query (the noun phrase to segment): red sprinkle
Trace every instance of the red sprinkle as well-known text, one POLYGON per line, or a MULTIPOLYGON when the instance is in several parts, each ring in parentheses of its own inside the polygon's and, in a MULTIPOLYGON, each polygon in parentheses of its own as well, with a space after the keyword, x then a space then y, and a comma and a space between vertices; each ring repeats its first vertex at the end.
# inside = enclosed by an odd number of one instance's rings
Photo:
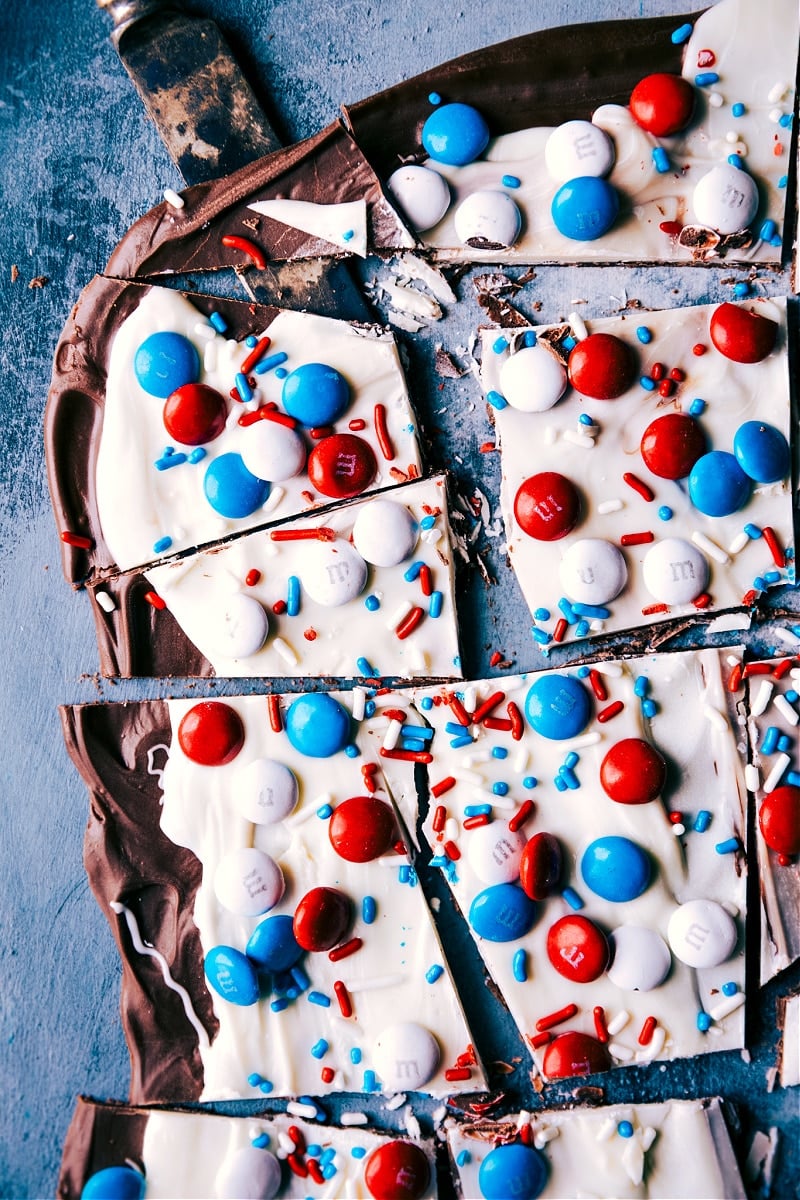
POLYGON ((775 566, 781 569, 785 567, 786 561, 784 552, 773 529, 768 526, 762 527, 762 533, 764 540, 768 547, 772 556, 775 566))
POLYGON ((448 1068, 445 1072, 445 1079, 451 1082, 467 1080, 471 1078, 471 1070, 467 1067, 448 1068))
POLYGON ((500 690, 494 693, 475 709, 472 718, 473 723, 479 724, 497 708, 505 699, 505 693, 500 690))
POLYGON ((317 632, 312 628, 314 627, 310 627, 306 630, 305 630, 303 635, 305 640, 312 642, 316 640, 317 636, 317 632))
POLYGON ((499 651, 495 651, 491 656, 488 664, 492 667, 496 667, 502 660, 502 655, 499 651))
POLYGON ((333 983, 333 989, 338 1002, 342 1017, 348 1018, 352 1016, 353 1010, 352 1000, 344 982, 338 980, 333 983))
POLYGON ((516 703, 512 701, 507 704, 507 710, 508 716, 511 722, 511 731, 513 740, 521 740, 524 730, 524 726, 521 713, 516 703))
POLYGON ((360 937, 355 937, 329 951, 328 956, 330 961, 337 962, 354 954, 363 946, 363 941, 360 937))
POLYGON ((443 779, 439 782, 431 787, 431 795, 437 799, 451 789, 456 786, 456 778, 449 776, 443 779))
POLYGON ((74 548, 88 550, 92 548, 93 542, 91 538, 80 535, 67 531, 62 531, 60 537, 62 542, 74 548))
POLYGON ((329 426, 328 426, 310 428, 308 432, 312 440, 318 441, 333 435, 335 431, 334 427, 329 426))
POLYGON ((287 609, 287 605, 284 599, 278 599, 272 606, 272 610, 275 615, 283 615, 287 609))
POLYGON ((364 787, 370 794, 374 794, 377 789, 377 785, 372 774, 364 774, 363 779, 364 787))
POLYGON ((411 610, 395 629, 395 635, 400 640, 405 640, 418 626, 425 615, 423 607, 415 606, 411 610))
POLYGON ((658 391, 660 396, 667 398, 673 395, 676 389, 676 384, 671 378, 664 378, 659 384, 658 391))
POLYGON ((308 1168, 304 1162, 300 1158, 296 1152, 291 1152, 286 1159, 292 1173, 301 1178, 307 1178, 309 1173, 308 1168))
POLYGON ((264 355, 271 344, 271 339, 267 336, 259 339, 251 351, 242 364, 240 370, 244 375, 248 375, 264 355))
POLYGON ((678 237, 682 231, 682 225, 676 221, 666 221, 659 224, 660 231, 671 237, 678 237))
POLYGON ((560 1024, 574 1016, 578 1011, 578 1007, 573 1002, 560 1009, 536 1021, 536 1026, 537 1031, 542 1032, 550 1029, 556 1025, 560 1024))
POLYGON ((300 1154, 304 1154, 306 1149, 306 1142, 302 1131, 296 1125, 292 1125, 287 1128, 287 1133, 300 1154))
POLYGON ((432 824, 433 832, 440 833, 444 828, 447 817, 447 812, 446 807, 442 805, 438 805, 435 809, 432 824))
POLYGON ((624 709, 624 703, 621 701, 615 701, 597 713, 596 718, 599 723, 604 723, 616 716, 624 709))
POLYGON ((783 678, 792 668, 796 664, 796 660, 793 658, 787 658, 775 666, 772 672, 774 678, 779 679, 783 678))
POLYGON ((532 814, 534 810, 534 804, 532 800, 526 799, 514 815, 508 820, 508 827, 511 832, 517 832, 525 823, 532 814))
POLYGON ((497 450, 498 448, 496 444, 492 442, 487 442, 479 445, 479 452, 484 454, 493 452, 497 450))
POLYGON ((473 1045, 469 1043, 466 1051, 456 1057, 456 1066, 461 1067, 475 1065, 477 1061, 473 1045))
POLYGON ((535 1050, 549 1043, 552 1039, 552 1036, 549 1032, 543 1031, 535 1035, 529 1036, 528 1040, 529 1040, 531 1047, 535 1050))
POLYGON ((355 418, 349 421, 348 426, 349 430, 356 432, 360 432, 366 428, 366 421, 361 418, 355 418))
POLYGON ((379 751, 380 756, 387 759, 427 764, 433 762, 433 755, 425 751, 414 751, 398 749, 389 749, 381 747, 379 751))
POLYGON ((389 720, 398 721, 402 723, 406 721, 407 714, 404 710, 396 708, 384 708, 384 714, 389 720))
POLYGON ((779 854, 777 859, 779 866, 784 867, 790 866, 793 860, 791 856, 783 854, 779 854))
POLYGON ((245 579, 246 586, 253 587, 259 583, 261 579, 261 572, 257 569, 254 568, 247 572, 245 579))
POLYGON ((560 618, 555 627, 553 634, 553 640, 558 643, 562 642, 566 634, 568 627, 568 623, 565 618, 560 618))
POLYGON ((386 415, 386 407, 382 404, 376 404, 374 407, 374 421, 375 431, 379 446, 384 457, 388 461, 392 461, 396 457, 395 450, 388 431, 386 415))
POLYGON ((420 570, 419 577, 419 581, 422 593, 426 597, 431 597, 433 590, 432 574, 430 568, 427 564, 423 564, 420 570))
POLYGON ((644 531, 635 533, 625 534, 620 537, 620 544, 623 546, 632 546, 649 543, 655 541, 654 534, 650 531, 644 531))
POLYGON ((712 603, 712 599, 709 593, 705 592, 701 592, 692 602, 693 606, 698 609, 702 610, 708 607, 712 603))
POLYGON ((654 363, 650 373, 650 378, 657 382, 664 378, 666 371, 664 364, 657 362, 654 363))
POLYGON ((520 1142, 528 1146, 534 1145, 534 1135, 533 1130, 530 1124, 526 1124, 521 1127, 518 1134, 520 1142))
POLYGON ((321 1075, 322 1083, 329 1084, 333 1082, 335 1075, 334 1071, 331 1067, 327 1066, 322 1068, 321 1075))
POLYGON ((144 594, 145 601, 158 611, 162 611, 166 609, 166 602, 154 591, 149 591, 144 594))
POLYGON ((759 593, 754 589, 750 589, 742 596, 742 605, 748 607, 752 606, 756 601, 759 593))
POLYGON ((451 840, 444 843, 443 848, 446 856, 452 861, 457 861, 461 858, 461 853, 457 845, 451 840))
POLYGON ((681 369, 676 367, 671 369, 669 373, 669 378, 678 383, 683 382, 686 377, 685 372, 681 369))
POLYGON ((271 695, 267 697, 267 702, 270 726, 274 733, 281 732, 283 727, 280 706, 280 697, 277 695, 271 695))
POLYGON ((471 722, 471 718, 457 695, 453 692, 445 696, 445 701, 449 706, 458 723, 464 726, 469 726, 471 722))
POLYGON ((313 1158, 308 1158, 307 1161, 308 1174, 317 1185, 322 1185, 325 1181, 322 1169, 317 1160, 313 1158))
POLYGON ((772 664, 761 662, 747 663, 743 669, 743 677, 748 678, 753 675, 764 675, 772 673, 772 664))
POLYGON ((506 718, 486 717, 483 722, 483 727, 490 730, 503 731, 511 731, 513 727, 512 721, 506 718))
POLYGON ((275 529, 270 532, 270 540, 278 542, 301 540, 310 540, 331 541, 335 540, 336 535, 334 530, 328 527, 314 527, 307 529, 275 529))
POLYGON ((683 814, 679 811, 673 810, 668 813, 668 818, 671 824, 678 824, 682 823, 683 819, 683 814))
POLYGON ((608 697, 608 692, 602 675, 596 670, 590 670, 589 675, 589 681, 593 692, 596 698, 601 701, 605 701, 608 697))
POLYGON ((489 815, 484 813, 474 816, 468 818, 463 821, 463 829, 468 830, 482 826, 489 823, 489 815))
POLYGON ((234 235, 223 235, 221 239, 222 245, 228 248, 239 250, 250 258, 256 267, 260 270, 266 270, 266 260, 262 251, 250 240, 246 238, 234 235))
POLYGON ((653 1016, 648 1016, 645 1020, 639 1034, 638 1041, 640 1045, 644 1046, 648 1045, 651 1041, 657 1025, 657 1019, 653 1016))
POLYGON ((696 343, 692 348, 692 352, 694 356, 699 357, 704 356, 707 352, 707 346, 701 343, 696 343))
POLYGON ((641 609, 642 616, 653 615, 661 613, 665 613, 669 611, 669 606, 664 603, 660 603, 648 606, 641 609))
POLYGON ((715 54, 711 49, 703 48, 698 52, 697 63, 698 68, 706 68, 712 66, 716 63, 716 58, 715 54))
POLYGON ((728 684, 728 690, 733 693, 737 692, 741 685, 743 677, 743 669, 741 663, 737 663, 733 668, 729 677, 728 684))
POLYGON ((609 1035, 604 1010, 602 1006, 597 1006, 593 1008, 593 1015, 596 1037, 602 1043, 607 1043, 609 1040, 609 1035))

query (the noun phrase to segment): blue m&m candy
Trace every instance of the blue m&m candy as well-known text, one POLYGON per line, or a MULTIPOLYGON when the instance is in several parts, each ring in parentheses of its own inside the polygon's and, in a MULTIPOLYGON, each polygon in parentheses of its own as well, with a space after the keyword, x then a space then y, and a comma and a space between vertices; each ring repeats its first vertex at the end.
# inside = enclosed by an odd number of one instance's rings
POLYGON ((327 758, 342 750, 350 739, 350 717, 344 707, 330 695, 323 693, 312 693, 299 697, 291 703, 285 717, 286 732, 292 746, 301 753, 311 758, 327 758))
POLYGON ((469 923, 476 934, 480 937, 493 942, 513 941, 527 933, 533 925, 537 910, 537 906, 520 887, 513 883, 503 883, 487 887, 475 896, 469 909, 469 923))
POLYGON ((482 154, 488 143, 490 135, 488 125, 476 108, 463 103, 450 103, 435 109, 426 120, 422 130, 422 145, 433 160, 447 164, 461 166, 471 163, 482 154))
POLYGON ((270 483, 251 474, 238 453, 231 452, 219 456, 210 463, 204 478, 204 492, 209 504, 221 516, 232 519, 245 517, 253 513, 265 503, 270 493, 270 483))
POLYGON ((481 1163, 478 1180, 481 1196, 486 1200, 535 1200, 540 1196, 547 1180, 548 1170, 546 1160, 535 1148, 521 1143, 513 1143, 495 1147, 481 1163))
POLYGON ((268 917, 259 924, 251 935, 246 947, 246 956, 260 968, 272 972, 288 971, 304 954, 303 948, 298 944, 293 931, 293 918, 288 915, 277 915, 268 917))
POLYGON ((259 984, 255 966, 246 955, 232 947, 222 945, 211 948, 205 957, 204 966, 206 978, 213 989, 224 999, 230 1003, 243 1007, 255 1004, 259 998, 259 984))
POLYGON ((86 1182, 81 1193, 81 1200, 142 1200, 145 1194, 146 1181, 142 1173, 126 1165, 105 1168, 93 1174, 86 1182))
POLYGON ((790 467, 790 453, 787 441, 783 434, 773 426, 759 421, 748 421, 739 427, 734 436, 733 448, 737 462, 747 476, 758 483, 771 483, 780 481, 788 474, 790 467))
POLYGON ((604 899, 614 902, 626 902, 634 899, 645 891, 650 881, 651 867, 647 852, 640 846, 628 838, 617 836, 607 836, 595 840, 587 848, 582 857, 580 867, 584 881, 591 890, 604 899))
POLYGON ((557 229, 564 236, 575 241, 592 241, 602 236, 613 226, 619 211, 619 198, 615 188, 604 179, 592 176, 582 176, 565 182, 556 193, 551 205, 551 213, 557 229))
POLYGON ((690 500, 699 511, 711 517, 722 517, 737 511, 747 503, 751 490, 751 481, 733 455, 725 451, 712 451, 699 458, 690 472, 688 484, 690 500))
POLYGON ((572 738, 580 734, 589 722, 592 708, 590 697, 585 687, 574 677, 558 674, 549 674, 541 676, 531 687, 525 700, 525 713, 534 731, 551 740, 563 740, 572 738))
POLYGON ((346 410, 351 398, 350 386, 345 378, 334 368, 323 363, 311 362, 298 367, 287 376, 283 385, 282 400, 285 411, 303 425, 310 428, 332 425, 346 410))
POLYGON ((200 357, 194 345, 182 334, 166 331, 152 334, 138 347, 134 359, 134 372, 139 383, 147 393, 165 400, 177 389, 198 380, 200 372, 200 357))

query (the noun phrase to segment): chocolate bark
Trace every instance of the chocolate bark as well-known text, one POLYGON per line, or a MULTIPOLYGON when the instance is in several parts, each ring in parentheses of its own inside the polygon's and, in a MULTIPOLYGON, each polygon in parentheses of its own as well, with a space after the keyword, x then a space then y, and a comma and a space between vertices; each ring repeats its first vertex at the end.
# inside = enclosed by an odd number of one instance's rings
POLYGON ((127 1162, 141 1166, 144 1134, 148 1119, 148 1113, 122 1104, 101 1104, 81 1095, 78 1100, 65 1140, 57 1191, 58 1200, 79 1200, 84 1185, 91 1175, 106 1168, 119 1166, 127 1162))

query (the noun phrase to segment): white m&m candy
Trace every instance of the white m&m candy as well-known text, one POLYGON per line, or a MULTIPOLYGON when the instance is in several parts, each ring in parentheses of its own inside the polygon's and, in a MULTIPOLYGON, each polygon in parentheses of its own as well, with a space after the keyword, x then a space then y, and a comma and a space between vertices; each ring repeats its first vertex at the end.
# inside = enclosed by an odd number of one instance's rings
POLYGON ((702 225, 707 226, 724 235, 735 233, 746 228, 756 215, 759 202, 758 188, 753 178, 747 172, 728 163, 724 163, 714 168, 699 181, 693 192, 692 203, 696 220, 702 225))
POLYGON ((627 566, 622 552, 613 544, 603 539, 587 538, 573 543, 565 553, 559 566, 559 578, 567 598, 578 603, 602 606, 615 598, 623 589, 627 581, 627 566))
POLYGON ((304 589, 313 600, 326 607, 338 607, 356 598, 364 589, 367 579, 367 566, 363 558, 348 542, 338 539, 332 542, 310 542, 305 544, 300 575, 304 589))
POLYGON ((504 362, 500 372, 500 385, 503 396, 511 407, 526 412, 543 412, 553 407, 563 395, 567 385, 567 372, 553 353, 538 345, 521 348, 504 362))
POLYGON ((667 538, 653 546, 645 556, 642 567, 645 586, 650 594, 658 601, 671 605, 691 603, 705 589, 708 579, 708 565, 704 556, 692 543, 680 538, 667 538))
POLYGON ((615 151, 611 139, 605 131, 590 122, 582 120, 571 120, 557 127, 549 136, 545 146, 545 161, 549 173, 557 182, 562 183, 581 176, 606 176, 614 165, 615 151))
POLYGON ((609 937, 613 955, 612 965, 607 970, 608 978, 617 986, 624 990, 650 991, 664 982, 671 968, 671 953, 663 939, 655 930, 642 926, 629 925, 616 928, 609 937))
POLYGON ((396 566, 410 556, 417 542, 418 526, 408 509, 394 500, 374 499, 362 507, 354 523, 352 537, 355 548, 366 562, 382 567, 396 566))
POLYGON ((246 819, 256 824, 271 825, 283 820, 290 814, 296 805, 298 796, 297 780, 291 770, 283 764, 271 759, 259 758, 237 771, 232 792, 236 808, 246 819))
POLYGON ((241 445, 241 456, 247 470, 260 479, 279 483, 295 476, 302 471, 306 461, 306 447, 302 437, 297 431, 277 421, 262 419, 254 422, 245 429, 241 445))
POLYGON ((667 934, 670 947, 677 958, 692 968, 705 968, 717 966, 728 959, 736 946, 738 935, 736 923, 731 915, 717 902, 706 899, 695 899, 684 903, 674 911, 668 923, 667 934))
POLYGON ((510 883, 519 878, 522 852, 527 841, 524 835, 510 831, 506 823, 498 821, 471 830, 468 845, 468 860, 475 873, 482 882, 489 884, 510 883))
POLYGON ((522 225, 521 213, 516 203, 507 193, 488 189, 481 189, 469 195, 457 208, 454 215, 454 223, 456 234, 461 242, 479 249, 499 249, 511 247, 518 239, 522 225))
POLYGON ((281 1167, 277 1158, 268 1150, 251 1145, 244 1147, 226 1156, 215 1177, 215 1196, 220 1200, 271 1200, 278 1195, 281 1185, 281 1167))
POLYGON ((239 916, 258 916, 270 910, 280 899, 284 890, 284 881, 281 869, 271 857, 257 848, 240 848, 229 853, 221 859, 214 876, 214 889, 218 900, 225 908, 239 916))
POLYGON ((269 630, 269 620, 265 609, 255 598, 242 593, 236 593, 226 599, 224 607, 221 612, 208 614, 214 625, 210 637, 218 652, 226 657, 240 659, 254 655, 264 646, 269 630))
POLYGON ((387 1027, 378 1036, 373 1047, 373 1058, 379 1077, 386 1091, 418 1090, 432 1078, 436 1072, 440 1062, 440 1049, 435 1037, 425 1028, 415 1022, 401 1022, 387 1027))
POLYGON ((450 204, 450 190, 446 179, 438 172, 424 166, 406 165, 397 169, 387 181, 388 190, 415 231, 423 232, 432 228, 443 218, 450 204))

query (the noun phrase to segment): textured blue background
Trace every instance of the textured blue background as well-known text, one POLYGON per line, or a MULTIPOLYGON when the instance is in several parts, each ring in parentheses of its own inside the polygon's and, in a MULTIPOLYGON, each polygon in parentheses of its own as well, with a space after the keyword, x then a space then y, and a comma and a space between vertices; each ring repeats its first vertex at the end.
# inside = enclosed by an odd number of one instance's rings
MULTIPOLYGON (((99 684, 88 603, 63 583, 47 495, 40 430, 53 347, 73 301, 132 221, 160 198, 163 187, 182 185, 108 41, 108 22, 89 0, 6 2, 0 5, 0 391, 0 660, 5 675, 0 697, 2 887, 0 891, 0 1195, 52 1195, 64 1131, 78 1090, 124 1098, 128 1080, 127 1058, 118 1019, 118 967, 106 923, 91 899, 80 862, 87 796, 62 747, 56 711, 57 703, 165 693, 158 683, 99 684), (31 278, 48 278, 42 289, 29 289, 31 278)), ((680 12, 681 0, 565 1, 522 5, 506 0, 456 9, 433 0, 384 4, 355 0, 206 0, 200 8, 224 27, 262 98, 278 98, 271 111, 280 134, 288 140, 307 136, 335 117, 339 102, 353 101, 457 54, 542 26, 580 20, 680 12)), ((797 1091, 766 1093, 766 1071, 774 1061, 775 996, 799 978, 797 971, 765 994, 752 1065, 733 1055, 713 1055, 707 1062, 616 1073, 606 1079, 610 1098, 715 1093, 740 1101, 747 1128, 783 1127, 774 1195, 796 1194, 798 1128, 797 1091)), ((433 434, 429 457, 432 465, 454 465, 467 493, 474 472, 494 511, 498 484, 496 457, 474 454, 489 433, 476 384, 469 376, 440 385, 429 368, 436 341, 460 357, 479 315, 468 279, 459 285, 463 303, 411 350, 411 388, 433 434)), ((633 272, 542 269, 518 298, 518 307, 547 321, 562 317, 583 297, 587 316, 613 312, 630 296, 651 307, 728 298, 737 272, 633 272)), ((537 665, 520 596, 494 541, 482 541, 499 586, 487 587, 474 572, 465 581, 466 668, 486 674, 490 652, 500 648, 519 670, 537 665)), ((488 1057, 508 1057, 520 1048, 494 1013, 488 1057)), ((770 277, 758 286, 772 295, 787 287, 786 278, 770 277)))

